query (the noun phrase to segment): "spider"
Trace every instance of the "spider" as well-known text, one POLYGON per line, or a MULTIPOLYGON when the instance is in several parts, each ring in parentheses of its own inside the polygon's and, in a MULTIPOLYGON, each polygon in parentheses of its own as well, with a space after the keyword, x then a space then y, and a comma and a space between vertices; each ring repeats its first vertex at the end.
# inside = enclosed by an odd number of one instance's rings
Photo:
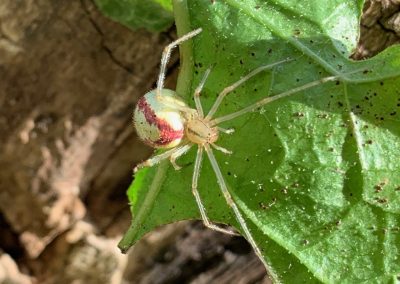
POLYGON ((237 117, 253 111, 271 102, 326 82, 338 80, 344 76, 331 76, 320 79, 271 97, 266 97, 242 109, 224 116, 216 118, 214 116, 225 96, 254 76, 262 71, 270 69, 278 65, 293 60, 289 58, 271 64, 262 66, 255 69, 229 86, 223 89, 206 116, 204 113, 200 99, 200 95, 212 68, 207 69, 194 93, 195 110, 190 107, 172 90, 164 89, 164 83, 166 68, 172 49, 202 32, 201 27, 188 33, 166 46, 162 54, 161 65, 156 88, 140 98, 134 110, 134 125, 139 137, 147 144, 155 148, 167 150, 135 166, 134 172, 144 167, 151 167, 168 158, 175 169, 179 170, 176 160, 197 144, 197 152, 192 179, 192 192, 199 209, 204 225, 210 229, 236 236, 236 233, 216 225, 210 221, 198 190, 198 181, 203 158, 205 152, 209 159, 218 182, 219 187, 227 203, 232 210, 237 221, 244 235, 267 268, 269 267, 262 256, 261 251, 254 239, 246 222, 227 187, 226 183, 212 149, 220 151, 226 154, 232 154, 232 152, 216 144, 221 133, 232 134, 235 130, 222 128, 217 125, 223 122, 229 121, 237 117))

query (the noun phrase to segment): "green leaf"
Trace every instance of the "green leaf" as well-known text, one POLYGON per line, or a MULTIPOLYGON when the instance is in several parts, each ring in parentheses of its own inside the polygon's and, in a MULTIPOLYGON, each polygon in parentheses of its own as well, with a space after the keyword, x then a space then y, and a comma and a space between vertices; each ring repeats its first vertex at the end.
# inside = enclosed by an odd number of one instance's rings
POLYGON ((130 28, 135 29, 142 27, 154 32, 163 31, 169 28, 173 23, 172 3, 171 0, 121 0, 94 0, 99 9, 107 16, 125 25, 130 28))
MULTIPOLYGON (((314 1, 277 0, 273 1, 234 0, 218 1, 186 1, 178 0, 173 3, 178 33, 182 35, 199 27, 204 31, 180 48, 183 60, 177 90, 194 108, 193 92, 208 67, 214 67, 201 95, 203 106, 208 111, 221 90, 258 67, 290 57, 295 60, 259 74, 245 83, 225 99, 215 117, 231 113, 268 96, 272 96, 327 76, 343 74, 348 80, 326 83, 275 101, 247 114, 220 125, 225 128, 234 127, 236 131, 232 136, 221 134, 217 144, 233 151, 231 156, 214 151, 229 188, 266 260, 276 281, 287 283, 371 283, 395 283, 400 271, 400 88, 400 50, 398 46, 389 48, 374 58, 357 63, 348 59, 357 42, 359 21, 363 2, 354 0, 314 1)), ((146 233, 158 226, 180 220, 199 218, 198 208, 191 193, 191 182, 195 153, 194 148, 179 160, 182 170, 176 171, 167 163, 140 172, 129 190, 129 198, 132 204, 133 224, 119 246, 124 250, 146 233)), ((241 230, 220 191, 210 164, 206 158, 201 171, 199 190, 211 220, 232 225, 241 230)))

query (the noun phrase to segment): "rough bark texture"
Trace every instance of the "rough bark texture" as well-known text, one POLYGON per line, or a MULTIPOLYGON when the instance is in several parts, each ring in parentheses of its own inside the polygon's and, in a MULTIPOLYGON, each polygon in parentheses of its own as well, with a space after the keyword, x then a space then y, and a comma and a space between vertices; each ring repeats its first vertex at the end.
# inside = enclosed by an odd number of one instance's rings
MULTIPOLYGON (((131 126, 131 112, 138 97, 154 87, 161 50, 174 37, 173 33, 154 34, 141 30, 131 31, 103 17, 96 9, 91 0, 27 0, 23 1, 1 0, 0 5, 0 143, 0 283, 252 283, 269 283, 263 267, 244 240, 204 229, 200 222, 182 222, 163 227, 148 235, 133 248, 128 255, 121 255, 115 246, 131 220, 125 192, 131 180, 131 170, 135 163, 150 155, 151 151, 138 140, 131 126)), ((372 56, 400 40, 400 0, 367 1, 362 21, 360 43, 352 58, 361 59, 372 56)), ((177 72, 177 55, 172 60, 167 84, 173 89, 177 72)))

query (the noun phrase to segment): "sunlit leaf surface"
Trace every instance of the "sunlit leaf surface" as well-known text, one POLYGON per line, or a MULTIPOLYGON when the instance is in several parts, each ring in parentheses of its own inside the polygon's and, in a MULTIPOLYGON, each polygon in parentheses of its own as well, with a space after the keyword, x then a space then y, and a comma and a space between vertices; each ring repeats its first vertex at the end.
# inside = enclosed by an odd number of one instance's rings
MULTIPOLYGON (((320 78, 360 70, 347 76, 350 80, 326 83, 269 104, 251 113, 225 123, 224 127, 234 127, 236 131, 232 136, 221 134, 218 144, 234 152, 231 156, 215 153, 230 189, 267 261, 277 275, 277 281, 292 283, 334 282, 339 283, 395 283, 400 271, 400 123, 400 47, 392 47, 374 58, 358 63, 348 59, 356 44, 362 1, 349 0, 317 1, 277 0, 273 1, 232 0, 218 1, 175 1, 175 14, 179 35, 201 27, 204 31, 181 49, 183 63, 177 90, 193 107, 193 91, 207 68, 212 65, 213 70, 202 94, 202 101, 207 111, 221 90, 259 66, 275 62, 289 57, 296 60, 259 74, 227 97, 216 117, 238 110, 262 98, 289 90, 320 78)), ((184 168, 177 172, 167 163, 140 172, 129 190, 134 222, 122 244, 125 248, 156 226, 184 219, 199 218, 198 209, 191 192, 191 180, 196 150, 192 150, 178 161, 184 168)), ((201 173, 199 189, 211 220, 238 226, 221 194, 209 162, 206 158, 201 173)))

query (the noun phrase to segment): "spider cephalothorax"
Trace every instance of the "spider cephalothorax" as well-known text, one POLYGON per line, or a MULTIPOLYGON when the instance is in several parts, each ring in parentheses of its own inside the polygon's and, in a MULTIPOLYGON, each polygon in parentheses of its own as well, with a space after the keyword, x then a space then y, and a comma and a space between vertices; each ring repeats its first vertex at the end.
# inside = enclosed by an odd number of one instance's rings
POLYGON ((213 127, 208 120, 198 116, 187 122, 185 132, 187 139, 194 143, 202 145, 206 144, 214 144, 218 140, 219 132, 217 127, 213 127))

